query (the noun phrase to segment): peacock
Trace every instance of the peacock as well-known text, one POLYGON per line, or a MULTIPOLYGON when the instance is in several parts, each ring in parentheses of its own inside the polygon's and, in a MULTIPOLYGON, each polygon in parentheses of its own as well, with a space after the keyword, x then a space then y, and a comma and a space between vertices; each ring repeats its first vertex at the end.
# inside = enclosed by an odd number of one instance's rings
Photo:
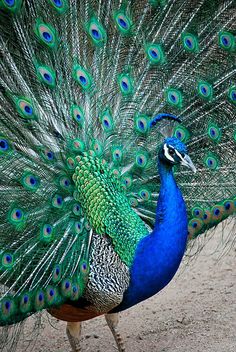
POLYGON ((126 351, 117 327, 119 313, 154 295, 166 286, 177 271, 188 244, 223 221, 235 221, 236 203, 236 63, 235 59, 236 9, 234 0, 107 0, 38 0, 0 0, 1 52, 0 73, 0 196, 0 324, 3 328, 0 350, 14 351, 26 318, 32 315, 39 320, 42 311, 47 310, 52 316, 68 322, 67 333, 73 352, 80 351, 80 334, 81 322, 104 314, 120 352, 126 351))

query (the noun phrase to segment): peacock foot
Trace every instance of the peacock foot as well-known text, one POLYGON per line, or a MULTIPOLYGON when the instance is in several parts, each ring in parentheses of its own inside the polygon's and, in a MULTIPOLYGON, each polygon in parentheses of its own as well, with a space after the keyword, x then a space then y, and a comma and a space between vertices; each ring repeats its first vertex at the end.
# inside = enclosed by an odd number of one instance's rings
POLYGON ((66 331, 68 339, 70 343, 72 350, 72 352, 82 352, 80 345, 81 329, 81 323, 79 322, 68 322, 67 325, 66 331))
POLYGON ((118 326, 119 318, 118 313, 114 313, 110 314, 105 314, 105 318, 108 325, 114 337, 119 352, 125 352, 124 342, 123 339, 118 331, 117 326, 118 326))

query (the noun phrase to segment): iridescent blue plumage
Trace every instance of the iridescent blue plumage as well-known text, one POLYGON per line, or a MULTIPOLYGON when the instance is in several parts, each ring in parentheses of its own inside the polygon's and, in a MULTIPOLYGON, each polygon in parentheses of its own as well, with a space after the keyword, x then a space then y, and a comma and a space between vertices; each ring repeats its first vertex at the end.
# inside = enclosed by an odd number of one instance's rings
MULTIPOLYGON (((114 311, 119 311, 130 307, 150 297, 155 294, 168 284, 174 275, 178 268, 185 251, 186 247, 188 231, 187 226, 188 221, 186 207, 181 193, 174 178, 172 166, 165 157, 163 148, 161 147, 158 162, 158 169, 161 181, 161 184, 156 211, 156 219, 153 231, 146 237, 142 239, 138 245, 133 264, 130 271, 130 283, 129 287, 125 293, 123 301, 114 311)), ((176 149, 179 153, 186 154, 186 146, 178 139, 172 137, 166 139, 164 143, 176 149)))

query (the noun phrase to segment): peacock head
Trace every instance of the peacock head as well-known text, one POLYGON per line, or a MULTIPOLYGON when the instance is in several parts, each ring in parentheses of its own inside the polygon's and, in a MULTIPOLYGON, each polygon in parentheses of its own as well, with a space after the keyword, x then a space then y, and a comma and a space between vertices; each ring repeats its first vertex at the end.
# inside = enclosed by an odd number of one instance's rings
MULTIPOLYGON (((166 138, 159 152, 159 160, 166 164, 167 166, 171 167, 175 165, 181 164, 191 169, 195 174, 196 169, 190 158, 187 154, 187 149, 185 145, 178 139, 174 137, 166 138)), ((175 122, 181 122, 180 118, 168 113, 159 113, 150 120, 150 128, 152 128, 164 120, 169 120, 175 122)))
POLYGON ((185 166, 189 168, 195 173, 196 169, 190 158, 187 153, 187 149, 185 145, 178 139, 174 137, 170 137, 165 139, 163 144, 159 152, 159 159, 167 165, 171 167, 175 165, 180 164, 185 166))

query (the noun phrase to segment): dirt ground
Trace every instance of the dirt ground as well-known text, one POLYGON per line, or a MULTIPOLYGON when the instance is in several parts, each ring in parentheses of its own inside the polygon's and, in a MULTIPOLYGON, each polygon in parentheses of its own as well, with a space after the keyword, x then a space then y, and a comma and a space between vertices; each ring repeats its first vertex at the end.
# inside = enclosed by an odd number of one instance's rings
MULTIPOLYGON (((231 243, 224 249, 222 245, 222 235, 220 231, 208 240, 200 254, 194 259, 185 258, 178 273, 174 279, 162 292, 141 304, 121 314, 119 327, 124 339, 127 352, 151 351, 162 352, 236 352, 236 346, 236 234, 235 226, 231 238, 231 243)), ((82 352, 112 352, 117 351, 113 338, 105 322, 104 316, 99 318, 83 323, 82 342, 82 352)), ((52 319, 52 327, 45 316, 44 327, 41 335, 37 340, 34 347, 29 350, 35 352, 70 352, 70 347, 65 332, 65 323, 52 319)), ((228 230, 223 235, 227 243, 228 230)), ((18 352, 25 352, 24 347, 19 347, 18 352)), ((199 247, 195 246, 192 253, 199 247)), ((201 246, 202 240, 197 245, 201 246)))

